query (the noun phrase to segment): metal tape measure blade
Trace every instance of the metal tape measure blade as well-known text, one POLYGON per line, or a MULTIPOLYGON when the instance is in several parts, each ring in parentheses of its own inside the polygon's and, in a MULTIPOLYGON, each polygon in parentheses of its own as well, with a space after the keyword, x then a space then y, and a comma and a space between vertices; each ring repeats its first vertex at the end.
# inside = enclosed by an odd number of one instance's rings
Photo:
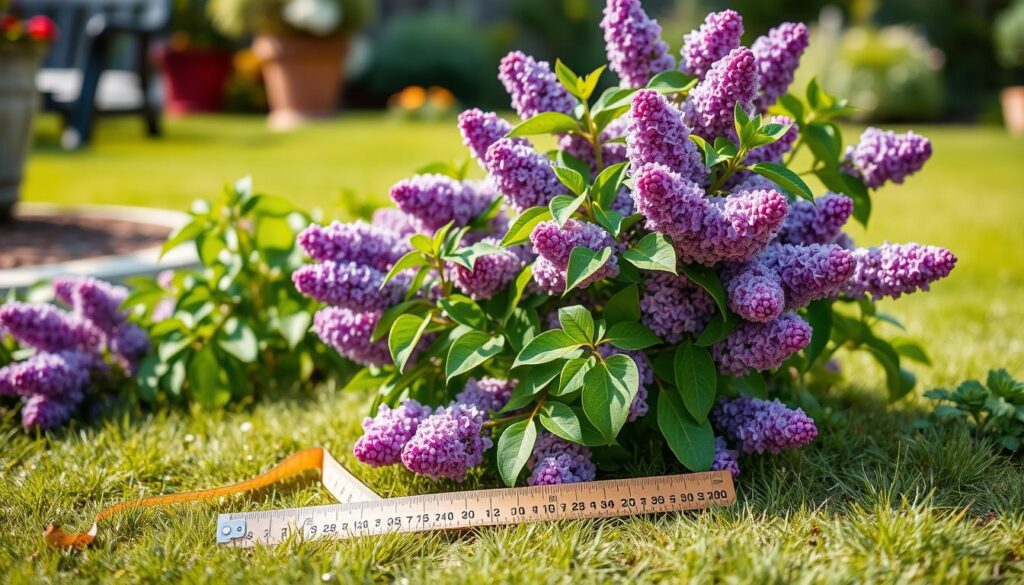
POLYGON ((455 492, 363 501, 311 507, 220 515, 217 524, 217 543, 243 547, 278 544, 292 537, 341 539, 395 532, 413 532, 544 521, 608 517, 704 509, 712 507, 732 505, 736 499, 731 474, 725 470, 700 473, 531 487, 455 492))

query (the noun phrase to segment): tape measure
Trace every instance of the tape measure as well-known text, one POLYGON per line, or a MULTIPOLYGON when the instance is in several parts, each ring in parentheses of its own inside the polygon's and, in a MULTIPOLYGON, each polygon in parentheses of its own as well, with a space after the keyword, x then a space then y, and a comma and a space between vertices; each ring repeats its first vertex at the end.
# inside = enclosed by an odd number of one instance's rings
POLYGON ((298 452, 257 477, 227 486, 199 491, 165 495, 123 502, 102 510, 90 530, 84 533, 66 533, 55 525, 48 526, 43 535, 48 544, 59 547, 80 547, 90 544, 97 537, 99 521, 122 510, 212 499, 262 488, 299 473, 316 469, 324 486, 339 504, 277 510, 221 514, 216 524, 216 542, 223 545, 242 547, 277 544, 290 539, 342 539, 395 532, 416 532, 571 519, 599 518, 703 509, 735 503, 735 491, 730 472, 722 471, 544 486, 452 492, 384 499, 356 478, 323 448, 314 448, 298 452))
POLYGON ((395 532, 415 532, 570 519, 597 518, 701 509, 734 504, 735 496, 731 475, 725 471, 532 487, 454 492, 321 506, 221 515, 218 520, 217 542, 240 547, 277 544, 294 537, 342 539, 395 532))

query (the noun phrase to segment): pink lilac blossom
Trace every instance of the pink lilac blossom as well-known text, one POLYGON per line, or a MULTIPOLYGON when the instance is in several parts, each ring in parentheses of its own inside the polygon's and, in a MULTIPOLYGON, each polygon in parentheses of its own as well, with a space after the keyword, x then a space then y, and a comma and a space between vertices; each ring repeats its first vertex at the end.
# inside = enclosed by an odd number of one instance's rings
POLYGON ((887 297, 895 298, 921 290, 925 291, 929 290, 930 284, 949 275, 957 263, 957 257, 947 249, 935 246, 926 246, 915 243, 901 244, 884 243, 880 246, 869 248, 857 248, 853 253, 856 267, 853 275, 843 292, 854 297, 869 294, 876 299, 887 297))
POLYGON ((448 407, 438 408, 434 413, 421 421, 414 435, 404 446, 401 456, 402 462, 410 471, 436 479, 443 477, 461 482, 470 469, 482 464, 484 452, 494 444, 483 432, 484 414, 475 407, 455 404, 448 407))
POLYGON ((297 239, 299 245, 308 257, 316 261, 355 262, 383 271, 389 270, 394 263, 410 249, 403 237, 392 231, 360 221, 341 223, 336 221, 326 226, 312 224, 300 233, 297 239))
MULTIPOLYGON (((614 247, 616 243, 609 233, 598 225, 569 218, 561 228, 553 221, 540 222, 533 230, 530 237, 535 253, 547 260, 564 273, 568 265, 572 250, 577 247, 585 247, 597 253, 607 247, 614 247)), ((602 279, 615 277, 619 271, 616 255, 613 253, 607 262, 591 276, 586 279, 580 284, 580 288, 586 288, 590 284, 602 279)))
POLYGON ((382 404, 374 418, 366 417, 362 423, 363 434, 354 445, 353 452, 358 461, 373 467, 392 465, 400 462, 402 451, 406 444, 415 434, 421 421, 432 414, 433 409, 423 405, 412 399, 406 399, 396 408, 392 409, 382 404))
POLYGON ((476 408, 479 412, 498 411, 502 409, 508 401, 517 382, 513 380, 508 380, 489 377, 483 377, 479 379, 470 378, 461 392, 456 395, 454 403, 476 408))
POLYGON ((647 403, 648 387, 654 383, 654 374, 653 369, 646 355, 639 351, 620 350, 608 344, 598 346, 598 352, 604 359, 620 353, 632 358, 638 369, 639 386, 638 391, 630 405, 627 421, 632 422, 646 415, 650 409, 647 403))
POLYGON ((702 288, 684 276, 678 276, 665 272, 652 272, 645 275, 640 303, 643 323, 669 344, 679 343, 687 333, 699 333, 707 325, 715 311, 715 303, 712 297, 702 288))
POLYGON ((569 442, 544 430, 538 436, 532 453, 527 463, 527 468, 531 473, 527 481, 529 486, 548 485, 593 481, 596 476, 596 467, 591 460, 591 452, 587 447, 569 442))
MULTIPOLYGON (((522 268, 524 263, 521 257, 510 249, 502 249, 502 251, 482 256, 476 259, 472 270, 457 264, 451 264, 453 283, 474 300, 489 299, 502 290, 507 284, 513 280, 522 268)), ((498 246, 500 239, 487 237, 481 241, 498 246)))
POLYGON ((816 300, 835 296, 849 280, 853 276, 856 264, 852 253, 838 246, 830 244, 812 244, 806 245, 784 244, 773 244, 758 258, 779 277, 786 299, 786 309, 799 309, 816 300))
POLYGON ((601 21, 610 68, 618 74, 624 87, 644 87, 655 74, 674 69, 676 60, 668 53, 668 45, 660 38, 661 29, 656 20, 650 19, 643 9, 639 0, 608 0, 601 21))
POLYGON ((552 169, 548 158, 534 149, 531 145, 512 139, 503 139, 496 142, 487 150, 486 165, 497 189, 504 195, 508 204, 518 212, 534 206, 546 206, 555 195, 566 191, 552 169))
POLYGON ((888 182, 900 184, 909 176, 920 170, 932 154, 932 145, 928 139, 911 131, 901 134, 870 127, 862 133, 859 144, 848 147, 845 154, 845 163, 848 171, 862 179, 869 188, 876 190, 888 182))
POLYGON ((727 56, 715 63, 704 79, 693 89, 684 105, 684 120, 694 133, 711 142, 717 137, 735 137, 734 108, 737 103, 748 113, 753 110, 753 102, 757 95, 759 80, 756 58, 749 48, 739 47, 730 52, 727 56))
POLYGON ((571 114, 577 102, 560 83, 547 62, 538 61, 519 51, 511 51, 500 61, 498 77, 511 97, 513 107, 522 119, 527 119, 544 112, 556 112, 571 114))
POLYGON ((409 282, 400 275, 384 284, 385 272, 352 262, 325 261, 318 264, 306 265, 293 272, 292 279, 297 290, 304 295, 328 304, 346 308, 359 312, 363 312, 387 309, 400 301, 406 291, 409 282))
MULTIPOLYGON (((473 108, 462 112, 458 117, 458 125, 464 144, 470 151, 474 158, 486 169, 486 153, 490 146, 502 138, 512 130, 511 124, 493 112, 485 112, 479 109, 473 108)), ((524 139, 511 139, 516 142, 525 143, 524 139)))
POLYGON ((313 329, 323 342, 332 347, 345 357, 359 364, 381 366, 391 363, 391 357, 386 338, 371 343, 372 333, 381 315, 380 311, 361 313, 339 307, 327 307, 314 314, 313 329))
POLYGON ((785 134, 778 140, 772 143, 758 147, 748 153, 746 160, 746 164, 754 164, 762 162, 769 162, 782 163, 785 154, 791 150, 798 136, 799 128, 795 121, 786 116, 778 115, 769 117, 765 120, 765 124, 778 124, 789 127, 785 134))
POLYGON ((765 248, 778 232, 787 210, 787 199, 776 190, 739 191, 725 197, 707 197, 698 185, 681 177, 663 165, 647 164, 634 175, 633 197, 638 211, 646 217, 648 229, 666 234, 670 237, 682 262, 696 262, 710 266, 722 261, 747 262, 765 248))
POLYGON ((67 313, 53 306, 44 304, 31 304, 14 301, 0 306, 0 331, 5 331, 22 344, 44 352, 53 352, 65 349, 81 349, 87 351, 97 351, 104 335, 94 324, 80 315, 67 313))
POLYGON ((726 375, 741 376, 753 371, 763 371, 777 368, 791 355, 805 348, 811 340, 811 329, 807 322, 794 313, 785 313, 774 320, 767 323, 743 322, 724 340, 712 346, 712 353, 720 372, 726 375))
POLYGON ((746 321, 766 323, 778 318, 785 308, 786 297, 778 275, 761 261, 757 258, 749 263, 730 266, 723 271, 722 278, 731 310, 746 321))
POLYGON ((31 397, 36 394, 54 398, 60 398, 71 393, 80 391, 89 382, 89 368, 93 361, 91 357, 77 350, 65 350, 52 353, 40 352, 22 361, 12 363, 0 368, 0 395, 31 397))
POLYGON ((789 205, 789 210, 778 235, 778 242, 789 244, 826 244, 835 242, 848 219, 852 215, 854 204, 852 199, 847 196, 830 192, 818 198, 813 202, 802 199, 798 199, 789 205))
POLYGON ((713 64, 728 55, 731 51, 740 46, 740 40, 744 31, 742 17, 734 10, 726 10, 708 14, 700 28, 685 35, 681 54, 680 68, 686 74, 703 80, 713 64))
POLYGON ((728 448, 725 440, 721 437, 715 437, 715 449, 714 458, 711 469, 715 471, 725 470, 729 472, 735 480, 740 474, 740 468, 738 462, 739 455, 738 451, 728 448))
POLYGON ((768 35, 759 37, 753 44, 751 49, 757 60, 757 64, 760 75, 760 89, 755 104, 759 112, 764 112, 777 101, 780 96, 784 95, 792 83, 802 55, 809 43, 809 34, 806 24, 787 22, 769 30, 768 35))
POLYGON ((631 168, 634 173, 648 163, 659 163, 677 173, 683 178, 702 185, 706 180, 707 172, 700 154, 695 143, 690 140, 690 128, 684 124, 680 113, 664 96, 653 90, 640 90, 634 96, 631 107, 630 123, 626 140, 628 156, 631 168))
POLYGON ((797 448, 811 443, 816 437, 818 433, 814 420, 807 416, 802 409, 790 409, 777 400, 770 401, 747 397, 741 397, 730 400, 722 400, 712 413, 712 420, 719 429, 745 453, 777 453, 785 449, 797 448))
POLYGON ((468 225, 472 219, 489 206, 491 200, 484 194, 479 192, 469 183, 461 182, 444 175, 436 174, 424 174, 403 180, 393 186, 390 193, 391 198, 402 211, 411 215, 417 219, 421 227, 432 232, 451 222, 458 226, 468 225))
POLYGON ((70 420, 75 411, 84 398, 82 391, 73 391, 60 397, 38 394, 30 396, 25 402, 22 408, 21 415, 23 426, 31 429, 50 430, 58 427, 70 420))

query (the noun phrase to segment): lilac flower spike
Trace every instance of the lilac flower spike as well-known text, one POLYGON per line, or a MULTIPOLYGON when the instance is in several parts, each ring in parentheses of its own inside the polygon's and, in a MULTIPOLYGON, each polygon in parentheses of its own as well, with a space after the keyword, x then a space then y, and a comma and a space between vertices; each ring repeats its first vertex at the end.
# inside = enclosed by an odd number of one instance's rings
POLYGON ((90 366, 93 360, 87 355, 75 350, 67 350, 54 353, 40 352, 23 361, 12 363, 0 369, 0 395, 32 397, 34 395, 41 395, 53 398, 60 398, 72 393, 78 392, 88 383, 90 366))
POLYGON ((799 408, 794 410, 787 407, 778 400, 770 401, 747 397, 741 397, 731 400, 722 400, 712 414, 712 420, 719 429, 745 453, 777 453, 785 449, 797 448, 808 444, 816 438, 818 432, 814 421, 799 408))
POLYGON ((126 313, 120 310, 120 306, 128 296, 128 290, 124 287, 114 285, 92 277, 57 277, 53 283, 54 295, 73 309, 75 313, 82 316, 108 335, 126 319, 126 313))
POLYGON ((544 430, 537 438, 533 451, 527 463, 527 469, 532 472, 527 481, 530 486, 585 482, 595 480, 597 467, 591 462, 591 452, 587 447, 569 442, 544 430))
POLYGON ((458 117, 458 125, 464 144, 481 165, 486 167, 485 159, 488 148, 494 143, 503 138, 513 129, 511 124, 493 112, 487 112, 474 108, 462 112, 458 117))
POLYGON ((397 303, 405 293, 406 281, 400 276, 383 285, 385 272, 351 262, 325 261, 319 264, 306 265, 293 272, 292 279, 298 291, 304 295, 325 303, 350 309, 361 312, 387 309, 397 303))
POLYGON ((421 421, 433 413, 433 409, 428 406, 424 406, 412 399, 406 399, 401 405, 394 409, 382 404, 374 418, 364 418, 362 425, 364 433, 356 442, 353 449, 354 454, 359 461, 373 467, 392 465, 400 462, 402 450, 408 442, 415 434, 421 421))
POLYGON ((486 165, 498 190, 505 195, 506 200, 511 207, 520 212, 530 207, 547 205, 552 198, 564 190, 560 182, 551 167, 550 161, 529 144, 513 139, 502 139, 492 144, 486 155, 486 165))
MULTIPOLYGON (((540 222, 534 229, 530 237, 535 252, 544 259, 550 262, 564 274, 567 267, 572 250, 580 245, 596 252, 608 247, 614 247, 615 242, 609 233, 599 226, 570 218, 561 228, 553 221, 540 222)), ((599 280, 616 276, 619 272, 617 257, 613 254, 605 264, 594 274, 581 283, 580 288, 586 288, 590 284, 599 280)))
POLYGON ((511 97, 513 107, 524 120, 543 112, 556 112, 571 114, 576 104, 575 100, 560 83, 547 62, 538 61, 519 51, 512 51, 500 61, 498 77, 511 97))
POLYGON ((299 234, 298 243, 308 257, 316 261, 355 262, 386 272, 409 249, 403 237, 392 231, 360 221, 349 223, 333 222, 327 226, 312 224, 299 234))
POLYGON ((685 35, 681 55, 681 70, 685 73, 703 80, 713 64, 723 58, 740 45, 740 39, 744 33, 742 17, 732 9, 708 14, 700 28, 685 35))
POLYGON ((730 52, 727 56, 715 63, 702 81, 693 89, 684 105, 684 120, 696 134, 710 141, 719 136, 730 137, 735 134, 734 123, 734 107, 738 102, 747 113, 753 110, 753 103, 758 91, 759 77, 756 59, 751 50, 744 47, 738 47, 730 52))
POLYGON ((392 199, 402 211, 415 217, 424 229, 432 232, 453 221, 457 226, 465 226, 489 205, 490 200, 476 191, 471 185, 440 174, 424 174, 403 180, 393 186, 390 193, 392 199))
POLYGON ((364 365, 385 365, 392 362, 386 339, 371 342, 372 333, 381 315, 380 311, 360 313, 339 307, 327 307, 317 312, 314 316, 313 328, 322 341, 336 350, 342 355, 355 362, 364 365))
MULTIPOLYGON (((514 279, 523 266, 523 261, 516 253, 508 248, 501 251, 476 258, 473 269, 469 269, 461 265, 451 263, 452 271, 452 279, 455 284, 474 300, 489 299, 500 291, 510 282, 514 279)), ((496 238, 486 238, 482 241, 498 246, 500 241, 496 238)))
POLYGON ((695 143, 690 140, 690 128, 683 123, 681 113, 669 103, 667 99, 656 91, 644 89, 637 92, 633 98, 627 137, 627 153, 633 173, 649 163, 660 163, 686 179, 698 184, 705 183, 707 173, 700 154, 695 143))
POLYGON ((145 330, 133 323, 125 323, 118 327, 108 342, 110 349, 116 357, 119 364, 127 373, 133 374, 143 359, 151 351, 151 342, 145 330))
POLYGON ((30 429, 51 430, 69 421, 84 397, 81 391, 74 391, 61 397, 53 397, 41 394, 33 395, 26 400, 21 412, 23 426, 30 429))
POLYGON ((710 266, 722 261, 746 262, 753 258, 775 237, 787 211, 787 199, 776 190, 741 191, 725 197, 707 198, 700 187, 659 164, 647 164, 635 174, 633 196, 637 210, 645 216, 648 228, 670 236, 683 262, 697 262, 710 266))
POLYGON ((760 90, 755 104, 758 110, 764 112, 777 101, 779 97, 785 94, 792 82, 801 57, 809 43, 809 33, 805 24, 786 22, 770 30, 767 36, 760 36, 751 47, 757 60, 757 64, 760 74, 760 90))
POLYGON ((716 471, 723 470, 729 471, 735 480, 740 474, 740 468, 738 462, 739 454, 736 450, 728 448, 725 440, 721 437, 715 437, 715 451, 714 458, 711 469, 716 471))
POLYGON ((778 367, 792 354, 805 348, 811 340, 811 328, 802 318, 793 313, 785 313, 776 319, 767 323, 756 323, 744 322, 723 341, 712 346, 712 353, 720 372, 727 375, 742 376, 753 370, 758 371, 770 370, 778 367))
POLYGON ((371 222, 373 226, 386 231, 392 233, 404 242, 407 237, 417 232, 420 227, 414 217, 398 209, 392 208, 379 208, 374 211, 371 222))
POLYGON ((791 244, 772 244, 760 257, 761 261, 778 275, 786 296, 786 307, 790 309, 802 308, 812 301, 836 295, 854 274, 856 264, 852 253, 836 245, 826 244, 795 245, 791 244))
POLYGON ((415 434, 403 448, 401 456, 402 463, 411 471, 437 479, 443 477, 461 482, 470 469, 481 464, 483 460, 483 453, 493 445, 491 439, 483 435, 484 414, 475 407, 455 404, 445 408, 440 408, 420 422, 415 434))
POLYGON ((508 401, 517 382, 513 380, 508 380, 490 377, 484 377, 479 379, 470 378, 461 392, 456 395, 455 403, 475 408, 483 413, 490 411, 497 411, 504 407, 508 401))
POLYGON ((731 310, 746 321, 766 323, 775 319, 784 311, 786 300, 785 294, 778 275, 761 261, 756 259, 749 263, 727 268, 723 274, 723 281, 731 310))
POLYGON ((608 0, 601 23, 603 29, 607 55, 611 69, 618 74, 624 87, 644 87, 654 75, 675 68, 674 58, 668 53, 668 45, 660 38, 661 27, 645 13, 639 0, 608 0))
POLYGON ((853 212, 853 200, 846 196, 834 193, 828 193, 812 202, 800 198, 790 204, 788 212, 778 236, 778 242, 791 244, 825 244, 835 242, 845 224, 853 212))
POLYGON ((44 352, 53 352, 65 349, 80 349, 94 352, 102 339, 102 333, 89 321, 80 316, 67 313, 51 305, 10 302, 0 306, 0 331, 5 331, 22 344, 44 352))
POLYGON ((678 276, 665 272, 652 272, 645 276, 640 303, 643 323, 668 343, 679 343, 685 334, 701 332, 715 312, 715 303, 712 297, 702 288, 684 276, 678 276))
POLYGON ((845 156, 845 162, 849 170, 864 181, 869 188, 877 189, 889 182, 900 184, 909 176, 921 169, 932 153, 932 145, 928 139, 911 131, 901 134, 870 127, 863 132, 857 145, 848 147, 845 156))
POLYGON ((898 298, 902 295, 929 289, 930 284, 949 275, 957 263, 957 257, 947 249, 935 246, 926 246, 914 243, 902 244, 886 243, 880 246, 871 248, 858 248, 852 253, 856 263, 856 269, 844 292, 851 296, 860 296, 866 293, 877 299, 884 297, 898 298))

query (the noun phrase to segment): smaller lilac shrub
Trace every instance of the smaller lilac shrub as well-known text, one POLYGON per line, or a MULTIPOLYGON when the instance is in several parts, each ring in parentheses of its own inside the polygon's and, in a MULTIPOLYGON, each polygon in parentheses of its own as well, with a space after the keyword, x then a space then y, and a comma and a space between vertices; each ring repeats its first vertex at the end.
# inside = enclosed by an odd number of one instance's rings
POLYGON ((22 398, 21 422, 27 428, 46 430, 54 429, 68 422, 86 401, 99 399, 105 390, 133 374, 150 349, 149 339, 144 330, 130 320, 121 307, 129 294, 126 288, 89 277, 59 277, 52 282, 54 295, 68 310, 49 304, 31 304, 13 301, 0 306, 0 339, 7 335, 30 355, 0 368, 0 396, 22 398))

